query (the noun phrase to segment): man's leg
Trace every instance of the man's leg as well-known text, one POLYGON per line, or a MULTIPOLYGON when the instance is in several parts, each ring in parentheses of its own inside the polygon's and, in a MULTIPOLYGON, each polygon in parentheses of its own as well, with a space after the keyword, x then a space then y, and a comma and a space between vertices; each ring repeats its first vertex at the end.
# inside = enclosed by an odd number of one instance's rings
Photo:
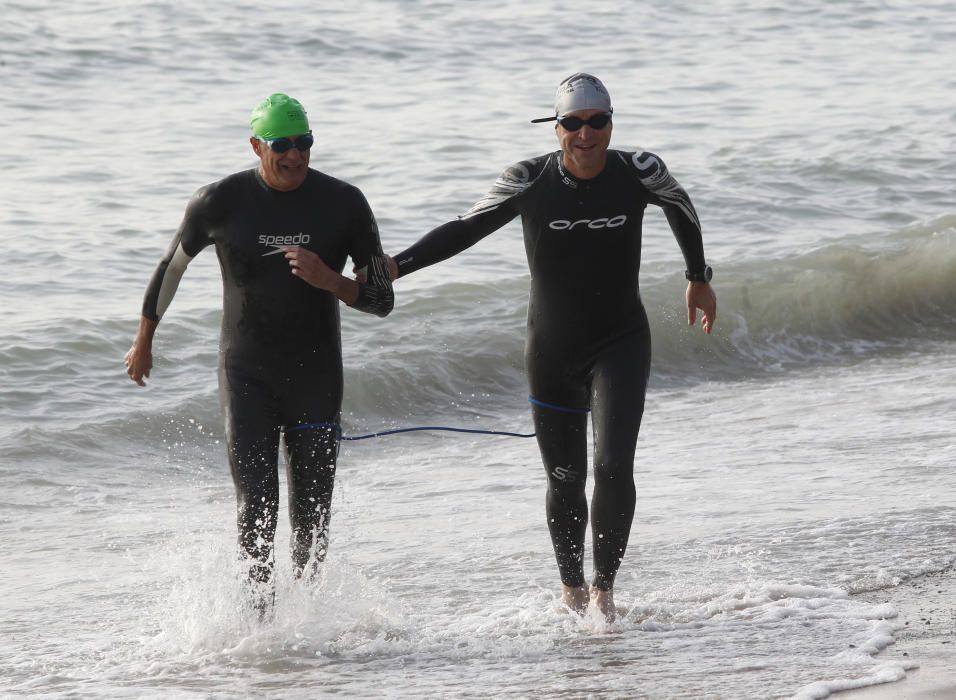
POLYGON ((586 441, 587 415, 583 413, 570 413, 533 405, 532 412, 537 440, 547 475, 546 516, 561 580, 564 587, 563 600, 571 609, 583 610, 587 604, 587 593, 583 569, 584 544, 588 518, 588 510, 585 492, 587 473, 587 446, 586 441))
POLYGON ((328 532, 338 446, 338 436, 335 428, 319 427, 286 432, 285 439, 288 455, 287 477, 292 535, 291 544, 293 567, 297 576, 302 576, 311 556, 315 565, 324 561, 328 547, 328 532))
POLYGON ((291 531, 291 550, 293 569, 296 576, 302 576, 311 556, 315 567, 324 560, 329 546, 329 521, 337 459, 340 415, 343 392, 343 373, 340 355, 332 351, 338 346, 330 345, 316 352, 307 366, 299 368, 283 380, 283 413, 287 454, 287 477, 291 531), (295 429, 304 424, 312 427, 295 429))
POLYGON ((592 369, 592 416, 594 435, 594 487, 591 506, 591 522, 595 571, 592 587, 595 601, 605 614, 613 614, 612 590, 615 577, 626 550, 636 502, 633 468, 637 439, 643 413, 646 389, 650 366, 650 339, 648 331, 628 335, 615 343, 600 356, 592 369))
POLYGON ((273 547, 279 503, 279 488, 277 471, 279 430, 276 417, 271 409, 274 403, 268 389, 260 382, 234 370, 220 369, 220 391, 225 420, 226 439, 229 461, 236 490, 238 535, 240 549, 250 560, 250 579, 264 584, 271 580, 273 561, 273 547))

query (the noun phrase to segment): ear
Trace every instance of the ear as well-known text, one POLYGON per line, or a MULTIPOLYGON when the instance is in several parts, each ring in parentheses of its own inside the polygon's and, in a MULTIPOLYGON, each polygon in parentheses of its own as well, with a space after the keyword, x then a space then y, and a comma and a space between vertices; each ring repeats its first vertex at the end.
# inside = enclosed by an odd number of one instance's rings
POLYGON ((253 150, 256 155, 261 158, 261 150, 262 144, 255 136, 251 136, 249 140, 253 150))

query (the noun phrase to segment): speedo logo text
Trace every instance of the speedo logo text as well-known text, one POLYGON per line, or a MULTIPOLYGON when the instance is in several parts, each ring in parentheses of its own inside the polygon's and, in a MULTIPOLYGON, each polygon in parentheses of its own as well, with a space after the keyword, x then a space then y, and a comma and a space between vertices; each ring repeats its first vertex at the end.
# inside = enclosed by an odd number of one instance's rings
POLYGON ((549 223, 549 228, 556 230, 572 230, 576 228, 600 229, 607 228, 616 228, 624 225, 627 220, 627 216, 622 214, 614 217, 593 219, 582 219, 574 221, 566 220, 554 220, 549 223))
POLYGON ((281 235, 275 235, 263 234, 258 236, 258 242, 262 244, 277 249, 264 254, 265 255, 271 255, 281 251, 283 246, 294 246, 308 244, 311 239, 311 235, 301 232, 297 234, 281 235))

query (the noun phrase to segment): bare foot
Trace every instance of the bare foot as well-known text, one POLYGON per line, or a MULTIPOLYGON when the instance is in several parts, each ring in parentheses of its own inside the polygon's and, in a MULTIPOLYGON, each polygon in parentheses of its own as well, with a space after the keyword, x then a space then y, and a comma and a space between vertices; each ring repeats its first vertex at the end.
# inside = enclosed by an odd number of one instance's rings
POLYGON ((589 601, 589 592, 587 587, 583 585, 576 587, 572 587, 562 584, 562 593, 561 600, 563 604, 573 611, 582 614, 586 611, 589 601))
POLYGON ((605 618, 609 622, 613 622, 616 617, 616 611, 613 599, 613 590, 602 590, 592 587, 590 591, 591 600, 593 604, 605 618))

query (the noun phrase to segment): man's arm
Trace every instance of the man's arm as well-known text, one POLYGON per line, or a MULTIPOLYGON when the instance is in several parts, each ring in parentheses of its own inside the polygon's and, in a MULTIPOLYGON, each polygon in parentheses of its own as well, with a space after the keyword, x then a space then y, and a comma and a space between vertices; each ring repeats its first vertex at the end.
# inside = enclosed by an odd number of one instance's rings
POLYGON ((369 264, 361 269, 355 279, 359 288, 357 299, 350 306, 367 313, 372 313, 381 317, 387 316, 394 307, 394 297, 389 266, 389 259, 379 250, 369 258, 369 264))
POLYGON ((426 234, 411 246, 394 257, 396 277, 403 276, 420 269, 448 259, 472 246, 514 218, 514 214, 504 214, 500 209, 494 212, 478 215, 469 220, 455 219, 437 227, 426 234))
MULTIPOLYGON (((356 280, 347 278, 328 266, 316 252, 297 246, 287 246, 285 256, 289 263, 292 273, 314 287, 328 291, 352 308, 381 317, 387 316, 393 308, 394 300, 387 259, 382 252, 376 221, 364 196, 357 188, 349 187, 345 194, 352 197, 351 212, 349 254, 355 264, 356 280)), ((349 206, 348 200, 343 200, 340 206, 349 206)))
POLYGON ((152 364, 152 344, 154 335, 160 319, 172 301, 186 267, 192 258, 184 252, 181 241, 182 231, 177 234, 171 247, 172 252, 162 258, 147 288, 144 298, 142 314, 137 332, 130 349, 124 358, 128 376, 140 386, 145 386, 144 377, 148 379, 152 364))
POLYGON ((393 279, 445 260, 465 250, 514 219, 519 213, 517 202, 522 194, 529 189, 546 168, 551 156, 516 163, 503 171, 487 194, 459 218, 448 222, 432 230, 407 249, 389 260, 389 269, 393 279))
MULTIPOLYGON (((707 268, 704 255, 701 226, 695 209, 686 191, 670 173, 662 160, 654 154, 645 152, 633 155, 632 162, 637 171, 640 183, 648 193, 648 200, 662 208, 683 255, 687 271, 691 278, 705 280, 707 268)), ((708 281, 690 281, 684 294, 688 310, 688 325, 695 325, 698 309, 702 312, 702 327, 706 334, 711 334, 716 318, 716 296, 708 281)))
POLYGON ((689 272, 702 272, 706 266, 705 262, 700 222, 695 209, 686 191, 670 173, 663 161, 656 154, 646 152, 633 154, 632 163, 637 172, 638 179, 648 195, 648 201, 662 208, 682 252, 689 272))
POLYGON ((209 244, 206 223, 208 219, 209 197, 209 188, 203 188, 196 193, 189 203, 182 223, 165 255, 161 259, 146 289, 139 326, 130 349, 126 354, 124 360, 129 377, 140 386, 145 386, 144 378, 148 378, 152 367, 152 345, 154 334, 159 322, 172 300, 188 264, 202 248, 209 244), (192 254, 186 253, 188 247, 192 254))
POLYGON ((166 312, 177 290, 183 275, 188 265, 194 257, 186 253, 183 244, 183 228, 177 234, 169 250, 160 261, 147 287, 144 297, 142 313, 145 318, 158 322, 166 312))
POLYGON ((357 269, 356 280, 345 280, 357 288, 355 298, 351 299, 352 289, 349 290, 349 298, 346 302, 351 308, 385 318, 392 310, 394 305, 394 295, 388 269, 387 259, 383 254, 379 231, 373 212, 364 195, 356 188, 352 188, 354 208, 349 255, 357 269))

